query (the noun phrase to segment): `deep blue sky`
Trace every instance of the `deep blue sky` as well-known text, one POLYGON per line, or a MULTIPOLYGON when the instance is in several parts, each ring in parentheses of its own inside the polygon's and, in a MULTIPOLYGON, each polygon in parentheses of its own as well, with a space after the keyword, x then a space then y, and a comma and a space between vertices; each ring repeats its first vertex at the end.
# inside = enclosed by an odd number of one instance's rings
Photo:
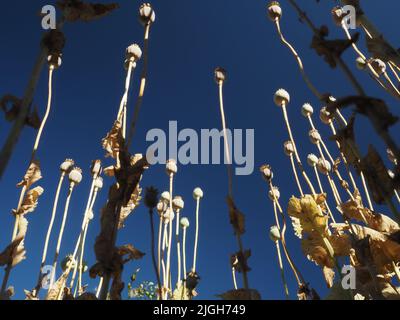
MULTIPOLYGON (((149 144, 145 142, 146 131, 153 128, 168 128, 168 120, 177 120, 179 128, 220 128, 217 89, 212 72, 217 65, 228 69, 229 79, 225 87, 225 107, 229 128, 255 128, 255 170, 254 175, 234 178, 237 205, 246 215, 246 234, 243 240, 246 248, 252 248, 252 256, 249 261, 252 270, 249 274, 250 285, 260 291, 264 299, 280 299, 284 298, 274 247, 268 237, 269 226, 274 224, 272 206, 266 195, 267 187, 258 173, 258 167, 264 163, 272 164, 275 174, 275 183, 280 186, 284 208, 291 194, 297 194, 288 159, 282 152, 282 144, 287 138, 280 109, 273 105, 272 96, 276 89, 284 86, 292 95, 289 113, 303 160, 308 152, 316 152, 307 137, 308 124, 300 114, 300 107, 305 102, 311 102, 317 111, 320 106, 304 84, 293 58, 278 40, 274 26, 266 18, 266 1, 205 0, 201 1, 154 1, 157 17, 151 33, 148 85, 136 137, 132 149, 133 153, 144 153, 149 144)), ((123 0, 119 9, 103 19, 89 23, 66 24, 65 29, 67 40, 62 67, 55 72, 53 109, 44 133, 39 152, 44 179, 39 183, 46 189, 37 210, 28 216, 30 224, 26 242, 28 259, 14 269, 9 283, 15 285, 17 298, 23 298, 23 289, 31 289, 35 283, 59 172, 59 164, 67 157, 73 158, 84 171, 84 179, 72 199, 61 255, 71 252, 78 233, 90 182, 89 168, 91 160, 104 157, 100 142, 113 123, 123 89, 125 73, 123 67, 124 49, 133 42, 142 43, 143 30, 137 19, 138 1, 123 0)), ((237 249, 229 222, 226 203, 226 169, 221 165, 208 166, 180 166, 175 185, 176 192, 184 197, 186 207, 183 214, 191 218, 192 226, 189 236, 189 262, 192 255, 194 216, 193 187, 203 187, 205 196, 201 204, 200 233, 198 269, 202 279, 198 289, 201 298, 212 298, 232 287, 228 256, 237 249)), ((0 52, 0 94, 10 93, 22 95, 37 53, 42 31, 38 14, 42 6, 53 1, 12 1, 2 7, 0 26, 2 45, 0 52)), ((330 69, 310 48, 311 33, 298 19, 286 1, 282 1, 284 13, 282 29, 299 50, 311 77, 322 92, 331 92, 338 96, 355 93, 340 71, 330 69)), ((17 203, 19 191, 14 187, 24 173, 35 135, 32 129, 26 128, 21 137, 6 173, 1 182, 0 245, 5 248, 11 236, 13 219, 10 213, 17 203)), ((118 240, 119 244, 132 243, 147 254, 143 260, 125 265, 126 278, 140 266, 139 281, 154 279, 150 256, 148 213, 141 205, 129 219, 118 240)), ((373 1, 362 3, 368 15, 396 46, 395 22, 400 5, 395 1, 380 1, 378 12, 373 1)), ((287 234, 290 250, 305 277, 322 296, 327 292, 321 271, 301 253, 299 242, 289 226, 287 234)), ((327 20, 333 34, 343 34, 331 23, 330 10, 335 1, 326 1, 318 5, 313 1, 300 1, 316 24, 327 20)), ((86 251, 89 264, 95 263, 92 247, 99 228, 99 212, 105 201, 110 179, 105 179, 106 185, 95 206, 96 218, 90 226, 86 251)), ((151 167, 144 177, 141 186, 155 185, 161 192, 169 186, 163 165, 151 167)), ((364 149, 369 142, 376 144, 380 151, 384 150, 367 121, 357 121, 358 138, 364 149)), ((369 78, 354 68, 354 52, 348 51, 345 57, 370 94, 381 97, 387 97, 369 78)), ((46 76, 43 72, 34 101, 43 113, 47 97, 46 76)), ((55 249, 56 236, 61 222, 61 210, 59 210, 50 247, 49 261, 55 249)), ((285 264, 291 297, 295 299, 296 283, 285 264)), ((1 118, 0 143, 4 140, 11 125, 1 118)), ((397 102, 388 97, 393 112, 399 115, 397 102)), ((327 138, 330 132, 316 119, 316 123, 327 138)), ((134 97, 138 87, 138 75, 133 81, 134 97)), ((98 281, 89 280, 89 289, 93 290, 98 281)), ((65 189, 58 208, 63 209, 65 189)), ((392 134, 399 137, 398 127, 392 134)))

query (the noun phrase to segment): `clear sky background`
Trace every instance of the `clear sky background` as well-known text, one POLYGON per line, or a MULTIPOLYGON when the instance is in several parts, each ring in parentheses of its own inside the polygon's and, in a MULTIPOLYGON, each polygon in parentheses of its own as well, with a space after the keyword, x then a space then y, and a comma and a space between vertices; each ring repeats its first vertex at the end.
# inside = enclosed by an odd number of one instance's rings
MULTIPOLYGON (((267 196, 267 186, 260 176, 257 168, 264 163, 272 164, 275 174, 274 182, 280 187, 282 204, 285 208, 290 195, 298 195, 290 167, 289 159, 284 155, 282 146, 287 137, 281 112, 273 103, 272 98, 276 89, 284 87, 291 93, 292 101, 289 107, 289 114, 302 158, 315 150, 308 140, 308 123, 300 114, 301 104, 309 101, 318 112, 320 105, 303 82, 294 59, 279 41, 274 26, 266 17, 266 1, 209 0, 197 1, 178 0, 168 1, 154 0, 153 4, 158 18, 151 29, 148 85, 135 139, 131 149, 132 153, 144 153, 149 144, 145 140, 146 132, 153 128, 168 129, 168 120, 177 120, 179 129, 220 128, 217 87, 212 76, 215 66, 223 66, 229 73, 225 88, 225 109, 229 127, 241 129, 255 128, 255 171, 251 176, 234 177, 235 198, 238 206, 246 215, 246 233, 243 239, 245 248, 251 248, 249 281, 251 287, 259 290, 264 299, 284 299, 274 244, 268 238, 269 227, 274 223, 272 205, 267 196)), ((142 45, 143 29, 137 20, 139 1, 121 0, 119 9, 101 20, 85 23, 66 24, 65 31, 67 40, 61 68, 55 72, 53 108, 38 153, 44 177, 40 184, 45 190, 37 210, 28 216, 29 228, 26 240, 27 259, 13 270, 9 283, 16 287, 16 298, 24 298, 23 289, 30 289, 35 285, 61 163, 66 158, 73 158, 84 171, 84 179, 73 195, 61 251, 62 257, 71 252, 78 235, 91 180, 89 169, 92 159, 104 159, 100 141, 112 126, 123 90, 125 72, 123 67, 125 48, 134 42, 142 45)), ((229 221, 225 197, 227 193, 226 171, 224 165, 180 166, 174 190, 185 199, 184 215, 192 221, 188 237, 188 260, 190 265, 193 250, 195 202, 192 198, 192 190, 200 185, 205 195, 201 205, 198 271, 202 278, 198 290, 201 298, 211 298, 233 287, 229 263, 229 255, 236 251, 236 243, 229 221)), ((38 14, 42 6, 53 1, 12 1, 2 6, 0 24, 0 94, 22 95, 38 51, 42 31, 38 14)), ((297 47, 311 78, 322 92, 331 92, 338 97, 355 93, 340 71, 330 69, 310 48, 311 34, 286 1, 281 1, 284 13, 281 24, 286 37, 297 47)), ((0 185, 0 243, 3 248, 9 243, 13 224, 11 209, 17 205, 19 190, 14 187, 24 174, 36 132, 27 127, 23 133, 0 185)), ((142 204, 129 218, 124 229, 119 232, 118 244, 130 243, 148 254, 142 260, 127 264, 124 271, 125 279, 140 266, 138 281, 156 280, 151 266, 149 220, 146 208, 142 204)), ((368 15, 395 46, 399 43, 396 31, 400 4, 396 1, 363 1, 363 6, 368 15)), ((295 261, 307 280, 323 297, 327 291, 321 271, 302 254, 299 241, 288 226, 287 240, 295 261)), ((316 24, 327 23, 333 36, 344 36, 332 22, 330 12, 336 1, 299 1, 316 24)), ((353 51, 349 50, 344 57, 370 95, 385 98, 395 114, 399 115, 398 103, 381 91, 369 77, 355 68, 353 51)), ((107 191, 112 179, 106 177, 105 186, 95 206, 95 218, 90 225, 85 253, 91 266, 95 261, 92 245, 99 230, 99 213, 106 200, 107 191)), ((384 148, 367 121, 359 117, 357 121, 357 137, 365 153, 368 143, 374 143, 383 154, 384 148)), ((169 187, 163 165, 156 165, 145 173, 141 186, 155 185, 161 192, 169 187)), ((47 97, 47 76, 43 72, 34 100, 43 115, 47 97)), ((54 252, 66 193, 66 185, 60 200, 59 209, 49 249, 49 263, 54 252)), ((296 282, 285 262, 291 298, 296 299, 296 282)), ((0 141, 2 145, 11 126, 4 119, 0 119, 0 141)), ((131 112, 138 87, 138 74, 134 76, 129 108, 131 112)), ((316 123, 327 140, 331 132, 315 116, 316 123)), ((85 280, 92 292, 98 283, 85 275, 85 280)), ((335 146, 329 142, 330 150, 337 156, 335 146)), ((398 125, 391 133, 398 139, 398 125)), ((364 36, 360 45, 364 48, 364 36)))

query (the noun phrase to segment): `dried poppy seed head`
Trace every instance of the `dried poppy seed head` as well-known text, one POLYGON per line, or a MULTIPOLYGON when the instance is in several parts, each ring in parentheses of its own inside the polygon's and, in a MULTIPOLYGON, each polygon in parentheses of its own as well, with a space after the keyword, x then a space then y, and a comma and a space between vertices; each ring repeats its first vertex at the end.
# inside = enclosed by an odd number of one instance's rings
POLYGON ((217 67, 214 72, 215 80, 217 84, 219 84, 225 82, 227 77, 227 73, 226 70, 220 67, 217 67))
POLYGON ((136 62, 141 59, 142 54, 142 50, 140 48, 137 44, 131 44, 126 50, 126 59, 129 60, 133 60, 131 61, 136 62))
POLYGON ((304 117, 308 117, 312 115, 314 110, 313 111, 313 107, 308 103, 304 103, 302 107, 301 112, 304 117))
POLYGON ((165 212, 163 216, 164 220, 164 221, 166 224, 173 220, 175 217, 175 215, 172 209, 170 208, 168 208, 165 212))
POLYGON ((143 26, 145 26, 148 24, 154 23, 156 16, 154 11, 150 3, 144 3, 140 6, 139 11, 139 19, 143 26))
POLYGON ((190 224, 189 219, 185 217, 182 217, 180 220, 180 224, 182 228, 188 228, 190 224))
POLYGON ((345 14, 341 6, 335 6, 331 11, 332 17, 334 21, 337 26, 341 26, 343 19, 345 16, 345 14))
POLYGON ((387 149, 387 155, 389 160, 396 165, 397 165, 398 162, 392 150, 391 149, 387 149))
POLYGON ((280 232, 278 227, 274 225, 275 226, 271 226, 270 229, 269 235, 270 239, 274 242, 276 242, 282 239, 281 238, 280 232))
POLYGON ((273 1, 268 5, 267 9, 270 20, 274 21, 279 20, 282 16, 282 9, 279 2, 277 1, 273 1))
POLYGON ((54 55, 49 55, 47 58, 48 65, 53 68, 56 69, 60 67, 62 63, 61 55, 60 55, 52 54, 54 55))
POLYGON ((170 201, 170 193, 168 191, 164 191, 161 195, 161 200, 162 200, 167 203, 170 201))
POLYGON ((271 190, 269 190, 268 195, 270 199, 270 200, 274 201, 276 200, 274 199, 279 200, 280 196, 280 192, 278 188, 278 187, 273 186, 271 190))
POLYGON ((284 89, 280 89, 276 91, 274 95, 274 102, 277 106, 281 106, 280 107, 284 105, 286 106, 290 101, 290 97, 289 93, 285 90, 284 89))
POLYGON ((147 187, 145 193, 144 202, 147 208, 152 209, 153 209, 157 206, 158 198, 158 191, 156 188, 152 187, 147 187))
POLYGON ((361 57, 357 57, 356 60, 356 67, 360 70, 365 70, 367 66, 367 63, 365 59, 361 57))
POLYGON ((182 198, 183 197, 177 196, 175 196, 172 203, 173 203, 173 206, 174 210, 182 210, 184 207, 184 202, 182 198))
POLYGON ((65 173, 69 171, 73 166, 74 164, 74 160, 70 159, 66 159, 60 166, 60 170, 65 173))
POLYGON ((334 115, 328 111, 326 106, 325 106, 321 108, 319 115, 321 121, 325 124, 329 125, 332 121, 334 119, 334 115))
POLYGON ((321 137, 318 131, 319 130, 313 129, 312 128, 309 132, 309 136, 310 140, 313 144, 317 144, 321 141, 321 137))
POLYGON ((178 169, 177 168, 176 160, 172 159, 168 159, 166 163, 166 171, 168 175, 171 175, 176 174, 178 169))
POLYGON ((370 59, 370 63, 372 67, 375 71, 377 73, 380 75, 381 75, 386 72, 386 63, 383 61, 379 59, 370 59))
POLYGON ((393 179, 395 178, 395 175, 392 170, 388 169, 390 170, 387 171, 390 178, 393 179))
POLYGON ((295 151, 294 145, 293 145, 292 141, 289 140, 284 143, 284 151, 287 156, 291 156, 295 151))
POLYGON ((97 189, 102 189, 103 185, 103 178, 99 176, 99 177, 96 178, 94 182, 94 187, 97 189))
POLYGON ((268 182, 270 182, 273 178, 273 172, 270 165, 263 165, 260 167, 260 171, 264 180, 268 182))
POLYGON ((165 201, 161 200, 159 200, 159 201, 156 208, 158 213, 161 217, 166 210, 167 210, 168 206, 168 205, 165 201))
POLYGON ((203 198, 203 192, 201 188, 198 187, 194 189, 193 192, 193 197, 195 200, 203 198))
POLYGON ((82 178, 82 170, 78 167, 74 167, 69 174, 69 180, 71 183, 78 184, 81 182, 82 178))
POLYGON ((310 166, 314 167, 318 164, 318 160, 319 160, 317 156, 313 154, 309 154, 307 157, 307 162, 310 166))
POLYGON ((331 165, 329 161, 321 158, 318 161, 317 167, 320 172, 325 175, 329 173, 331 170, 331 165))
POLYGON ((101 160, 94 160, 93 162, 92 160, 91 168, 91 172, 94 177, 94 175, 98 175, 100 174, 102 169, 101 166, 101 160))

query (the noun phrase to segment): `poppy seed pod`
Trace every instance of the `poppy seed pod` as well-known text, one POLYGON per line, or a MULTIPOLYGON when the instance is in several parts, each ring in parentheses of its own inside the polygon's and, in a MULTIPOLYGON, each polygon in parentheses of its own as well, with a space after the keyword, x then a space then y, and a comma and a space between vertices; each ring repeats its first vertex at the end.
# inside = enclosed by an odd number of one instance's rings
POLYGON ((387 155, 389 160, 396 165, 397 165, 397 161, 398 162, 392 150, 391 149, 387 149, 387 155))
POLYGON ((270 199, 270 200, 274 201, 276 200, 274 199, 279 200, 280 196, 280 192, 278 188, 278 187, 273 186, 271 190, 269 190, 268 195, 270 199))
POLYGON ((357 57, 356 60, 356 65, 357 69, 361 70, 365 70, 367 65, 367 63, 365 59, 361 57, 357 57))
POLYGON ((82 178, 82 170, 78 167, 74 167, 69 174, 69 179, 71 183, 78 184, 81 182, 82 178))
POLYGON ((294 145, 293 145, 292 141, 289 140, 284 143, 284 151, 287 156, 291 156, 295 151, 294 145))
POLYGON ((370 59, 370 63, 372 67, 378 75, 380 75, 386 72, 386 63, 383 61, 379 59, 370 59))
POLYGON ((273 225, 275 226, 271 226, 270 229, 269 236, 272 241, 275 242, 279 241, 281 238, 280 232, 277 226, 273 225))
POLYGON ((193 198, 197 200, 198 199, 204 198, 203 197, 203 192, 201 188, 198 187, 194 189, 193 194, 193 198))
POLYGON ((325 106, 321 108, 319 115, 321 121, 325 124, 329 125, 332 121, 334 119, 334 115, 328 111, 326 106, 325 106))
POLYGON ((57 55, 53 54, 54 55, 49 55, 47 58, 48 65, 53 67, 55 69, 59 68, 61 66, 62 62, 61 55, 57 55))
POLYGON ((182 210, 184 207, 184 202, 182 198, 183 197, 177 196, 175 196, 172 203, 173 205, 173 209, 176 210, 182 210))
POLYGON ((267 9, 270 20, 274 21, 279 20, 282 16, 282 9, 279 2, 275 1, 273 1, 268 5, 267 9))
POLYGON ((150 3, 144 3, 140 6, 139 11, 139 19, 143 26, 145 26, 148 24, 154 23, 156 16, 154 11, 150 3))
POLYGON ((214 72, 215 80, 218 84, 221 82, 223 82, 222 83, 226 81, 227 74, 226 70, 220 67, 217 67, 214 72))
POLYGON ((65 173, 66 172, 67 172, 72 168, 74 164, 74 160, 70 159, 66 159, 60 166, 60 170, 65 173))
POLYGON ((142 50, 140 48, 137 44, 131 44, 126 50, 126 59, 129 60, 133 60, 133 62, 137 62, 141 58, 142 54, 142 50))
POLYGON ((168 209, 168 205, 165 201, 161 200, 160 200, 157 205, 156 209, 160 216, 168 209))
POLYGON ((185 217, 182 217, 180 220, 180 224, 182 228, 188 228, 190 224, 189 219, 185 217))
POLYGON ((280 89, 276 91, 274 95, 274 102, 276 105, 282 107, 280 106, 287 105, 290 101, 290 97, 289 93, 285 90, 284 89, 280 89))
POLYGON ((161 200, 162 200, 167 203, 170 201, 170 193, 168 191, 164 191, 161 195, 161 200))
POLYGON ((177 168, 176 160, 172 159, 168 159, 170 160, 167 160, 166 165, 166 171, 168 175, 175 174, 176 174, 178 169, 177 168))
POLYGON ((167 223, 168 223, 174 219, 175 215, 172 209, 170 208, 168 208, 165 212, 163 216, 164 218, 164 222, 167 223))
POLYGON ((94 160, 93 162, 92 160, 91 168, 91 172, 94 177, 94 175, 98 175, 100 174, 102 169, 101 166, 101 160, 94 160))
POLYGON ((310 166, 314 167, 318 164, 318 160, 319 160, 317 156, 313 154, 309 154, 307 157, 307 162, 310 166))
POLYGON ((304 103, 302 107, 301 112, 304 117, 308 117, 312 115, 314 110, 313 111, 313 107, 308 103, 304 103))
POLYGON ((270 182, 273 178, 273 172, 271 168, 271 166, 267 165, 263 165, 260 167, 260 171, 264 180, 268 182, 270 182))
POLYGON ((321 137, 318 131, 319 130, 313 129, 312 128, 309 132, 309 136, 310 140, 313 144, 317 144, 321 141, 321 137))
POLYGON ((332 169, 331 166, 330 162, 327 160, 325 160, 321 158, 318 161, 317 167, 320 172, 325 175, 329 173, 331 170, 332 169))
POLYGON ((97 189, 102 189, 103 185, 103 178, 101 177, 97 177, 94 182, 94 187, 97 189))

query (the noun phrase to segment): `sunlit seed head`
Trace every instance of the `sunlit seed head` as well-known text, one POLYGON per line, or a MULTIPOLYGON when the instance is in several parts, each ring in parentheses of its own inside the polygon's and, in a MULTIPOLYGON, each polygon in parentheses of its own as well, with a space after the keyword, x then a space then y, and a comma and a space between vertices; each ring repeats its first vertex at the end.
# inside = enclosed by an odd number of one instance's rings
POLYGON ((278 187, 273 186, 271 190, 269 190, 268 195, 270 199, 270 200, 274 201, 276 200, 274 199, 279 200, 280 196, 280 192, 278 188, 278 187))
POLYGON ((383 61, 379 59, 370 59, 370 63, 372 67, 375 71, 377 74, 381 75, 386 72, 386 63, 383 61))
POLYGON ((357 57, 356 60, 356 65, 357 69, 361 70, 365 70, 367 66, 367 63, 365 59, 361 57, 357 57))
POLYGON ((132 60, 135 62, 136 62, 140 59, 142 55, 142 51, 139 46, 140 45, 135 44, 131 44, 126 50, 126 59, 128 60, 132 60))
POLYGON ((166 210, 167 210, 168 206, 167 202, 164 199, 164 201, 160 199, 158 203, 157 204, 157 208, 156 206, 157 211, 161 217, 162 214, 163 215, 166 210))
POLYGON ((266 164, 267 165, 263 165, 260 167, 260 171, 264 180, 268 182, 270 182, 273 178, 273 172, 271 166, 266 164))
POLYGON ((280 232, 278 227, 274 225, 275 226, 271 226, 270 229, 269 235, 270 239, 274 242, 276 242, 282 239, 281 238, 280 232))
POLYGON ((99 176, 99 177, 96 178, 94 182, 94 187, 97 189, 102 189, 103 185, 103 178, 99 176))
POLYGON ((190 224, 189 219, 185 217, 182 217, 180 220, 180 224, 182 228, 188 228, 190 224))
POLYGON ((193 192, 193 198, 197 200, 198 199, 204 198, 203 197, 203 192, 201 188, 198 187, 194 189, 193 192))
POLYGON ((273 1, 269 3, 267 7, 267 11, 269 19, 273 21, 279 20, 282 16, 282 9, 279 2, 277 1, 273 1))
POLYGON ((304 117, 308 117, 312 115, 314 111, 312 106, 310 105, 312 104, 306 103, 302 106, 301 112, 304 117))
POLYGON ((60 170, 65 173, 69 171, 74 165, 74 160, 70 159, 66 159, 60 166, 60 170))
POLYGON ((74 167, 69 174, 69 180, 71 183, 78 184, 81 182, 82 178, 82 170, 78 167, 74 167))
POLYGON ((292 156, 295 151, 294 145, 293 145, 292 141, 289 140, 284 143, 284 151, 287 156, 292 156))
POLYGON ((166 171, 168 175, 172 175, 177 173, 178 170, 176 160, 172 159, 168 159, 166 163, 166 171))
POLYGON ((155 22, 156 16, 155 12, 150 3, 144 3, 140 6, 139 11, 139 19, 142 24, 144 26, 150 23, 150 24, 155 22))
POLYGON ((312 128, 309 132, 309 136, 310 140, 313 144, 317 144, 321 141, 321 137, 318 131, 319 130, 313 129, 312 128))
POLYGON ((220 67, 217 67, 214 72, 214 75, 216 83, 218 83, 218 84, 222 82, 222 83, 226 81, 227 75, 227 74, 226 70, 220 67))
POLYGON ((170 193, 168 191, 164 191, 161 195, 161 200, 162 200, 167 203, 170 201, 170 193))
POLYGON ((176 210, 182 210, 184 207, 184 202, 182 198, 183 197, 177 196, 175 196, 172 203, 173 203, 173 209, 176 210))
POLYGON ((334 119, 334 115, 328 111, 326 106, 325 106, 321 108, 319 115, 321 121, 325 124, 329 125, 332 121, 334 119))
POLYGON ((276 91, 274 95, 274 102, 277 106, 282 107, 284 104, 285 106, 290 103, 290 97, 289 93, 285 90, 284 89, 280 89, 276 91))
POLYGON ((390 178, 393 179, 395 178, 395 175, 393 171, 389 169, 388 171, 387 171, 390 178))
POLYGON ((91 166, 91 173, 94 177, 94 175, 98 175, 100 174, 102 169, 101 164, 101 160, 97 159, 98 160, 93 160, 91 166))
POLYGON ((320 158, 318 161, 317 167, 320 173, 324 174, 324 175, 328 174, 331 170, 332 169, 331 166, 330 162, 328 160, 320 158))
POLYGON ((163 216, 164 220, 165 223, 169 223, 169 222, 173 221, 173 220, 175 217, 175 215, 172 209, 170 208, 168 208, 165 212, 163 216))
POLYGON ((62 63, 61 55, 60 55, 52 54, 54 55, 49 55, 47 58, 48 65, 53 68, 56 69, 60 67, 62 63))
POLYGON ((317 156, 313 154, 309 154, 307 157, 307 162, 310 166, 314 167, 318 164, 318 160, 319 160, 317 156))

